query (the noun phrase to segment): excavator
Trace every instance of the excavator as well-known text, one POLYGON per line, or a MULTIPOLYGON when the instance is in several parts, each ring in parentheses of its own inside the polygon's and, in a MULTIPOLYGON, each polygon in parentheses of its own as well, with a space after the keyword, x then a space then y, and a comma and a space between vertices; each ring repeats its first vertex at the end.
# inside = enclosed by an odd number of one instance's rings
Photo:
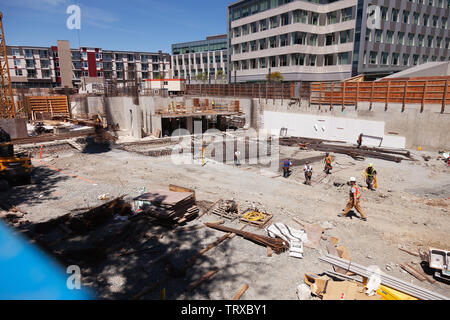
POLYGON ((31 173, 32 169, 31 156, 24 154, 15 154, 14 150, 14 146, 11 141, 10 135, 0 128, 0 181, 3 180, 9 184, 14 183, 18 183, 31 184, 31 173))

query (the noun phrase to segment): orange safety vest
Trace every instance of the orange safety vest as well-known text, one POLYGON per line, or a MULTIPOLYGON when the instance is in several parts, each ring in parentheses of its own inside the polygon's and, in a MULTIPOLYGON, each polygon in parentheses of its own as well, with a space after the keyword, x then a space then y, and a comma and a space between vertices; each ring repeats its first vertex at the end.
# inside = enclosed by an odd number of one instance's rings
MULTIPOLYGON (((358 201, 360 199, 362 194, 361 195, 361 191, 359 187, 360 186, 355 185, 354 188, 356 189, 355 196, 358 201)), ((352 190, 350 190, 350 195, 352 195, 352 190)), ((353 190, 353 187, 352 188, 353 190)))
POLYGON ((327 164, 331 165, 332 161, 332 157, 330 156, 328 156, 328 158, 327 156, 325 160, 327 164))

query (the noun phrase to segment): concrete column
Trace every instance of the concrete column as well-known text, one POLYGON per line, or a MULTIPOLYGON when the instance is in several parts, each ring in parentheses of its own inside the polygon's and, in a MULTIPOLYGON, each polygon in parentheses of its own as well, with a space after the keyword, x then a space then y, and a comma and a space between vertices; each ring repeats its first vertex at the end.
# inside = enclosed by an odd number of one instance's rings
POLYGON ((156 134, 156 131, 159 130, 161 131, 161 135, 162 133, 162 118, 159 116, 152 116, 151 120, 152 128, 152 134, 156 134))
POLYGON ((133 105, 128 109, 130 109, 131 117, 131 126, 132 136, 139 139, 142 139, 142 115, 139 106, 133 105))
POLYGON ((186 120, 186 128, 190 133, 191 134, 195 133, 193 131, 193 117, 187 117, 186 120))

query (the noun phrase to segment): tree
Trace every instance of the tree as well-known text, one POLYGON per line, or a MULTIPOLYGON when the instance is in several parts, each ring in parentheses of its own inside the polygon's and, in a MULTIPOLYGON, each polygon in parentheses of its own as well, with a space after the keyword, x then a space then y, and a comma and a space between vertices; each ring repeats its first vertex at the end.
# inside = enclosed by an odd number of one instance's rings
POLYGON ((269 80, 269 75, 266 76, 266 78, 268 81, 281 82, 285 79, 284 78, 281 74, 280 72, 274 72, 270 74, 270 78, 269 80))
POLYGON ((216 80, 224 80, 225 76, 223 70, 218 70, 216 76, 216 80))
POLYGON ((206 73, 200 73, 202 74, 198 74, 195 76, 195 80, 202 81, 204 84, 208 79, 208 74, 206 73))

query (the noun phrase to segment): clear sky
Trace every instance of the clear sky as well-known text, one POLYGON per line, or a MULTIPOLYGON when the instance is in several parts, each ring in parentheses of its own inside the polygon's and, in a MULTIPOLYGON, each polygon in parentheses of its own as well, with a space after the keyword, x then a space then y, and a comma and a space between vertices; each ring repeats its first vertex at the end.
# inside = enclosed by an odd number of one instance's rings
POLYGON ((171 53, 171 44, 204 39, 207 35, 226 34, 227 5, 235 0, 97 0, 0 0, 0 9, 3 13, 3 21, 7 45, 51 46, 56 44, 56 40, 69 40, 72 48, 78 48, 78 37, 77 30, 69 30, 66 26, 66 22, 70 15, 65 12, 68 6, 74 4, 81 8, 81 30, 79 31, 81 46, 98 47, 108 50, 122 50, 154 52, 160 50, 171 53))

